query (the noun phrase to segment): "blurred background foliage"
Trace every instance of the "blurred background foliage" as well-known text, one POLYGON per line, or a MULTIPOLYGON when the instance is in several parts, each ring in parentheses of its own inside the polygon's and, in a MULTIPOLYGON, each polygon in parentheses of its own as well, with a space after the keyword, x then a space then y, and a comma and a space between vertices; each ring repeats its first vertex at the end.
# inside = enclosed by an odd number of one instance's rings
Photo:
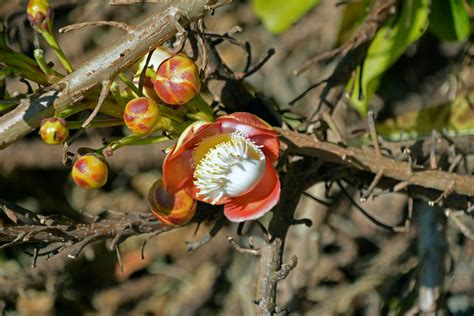
MULTIPOLYGON (((71 260, 64 253, 54 257, 40 256, 35 268, 30 268, 32 247, 9 248, 0 252, 0 303, 6 315, 252 315, 258 258, 235 252, 224 236, 233 236, 239 241, 235 225, 228 225, 208 244, 197 252, 187 253, 185 242, 195 240, 210 230, 208 223, 198 227, 185 227, 149 241, 143 260, 140 254, 141 245, 146 236, 131 238, 121 245, 124 272, 120 270, 115 254, 107 250, 105 243, 99 242, 87 248, 77 260, 71 260)), ((398 11, 381 28, 368 48, 368 55, 346 87, 348 106, 335 115, 344 118, 343 134, 354 143, 360 143, 364 136, 359 132, 369 109, 378 113, 377 128, 381 136, 391 141, 424 139, 435 129, 450 136, 463 135, 472 136, 474 125, 472 101, 474 85, 472 35, 473 1, 453 0, 398 0, 398 11)), ((287 239, 286 255, 298 255, 299 264, 286 281, 280 283, 278 303, 289 308, 292 315, 403 315, 414 306, 417 295, 416 280, 421 259, 416 251, 419 214, 415 212, 411 230, 407 233, 388 233, 368 222, 341 191, 336 189, 326 192, 323 184, 317 184, 308 193, 328 203, 322 204, 303 196, 298 208, 297 218, 310 218, 314 224, 310 227, 300 225, 292 228, 287 239)), ((322 90, 316 88, 291 108, 287 103, 309 86, 327 77, 334 68, 334 62, 315 65, 297 78, 292 72, 311 56, 337 47, 350 40, 364 22, 373 1, 346 1, 320 0, 274 1, 237 1, 206 18, 206 26, 213 32, 224 33, 237 24, 244 28, 236 37, 251 44, 254 61, 272 46, 277 52, 262 69, 247 80, 249 88, 266 96, 285 113, 285 121, 297 129, 301 118, 310 115, 322 90)), ((100 191, 87 191, 74 187, 69 176, 69 169, 61 164, 61 150, 43 144, 36 133, 0 152, 0 198, 15 202, 37 213, 80 218, 76 210, 85 210, 96 216, 107 210, 118 212, 149 212, 145 200, 147 190, 159 175, 163 156, 160 146, 142 146, 118 152, 110 159, 111 176, 107 185, 100 191)), ((473 315, 474 242, 461 233, 456 225, 448 221, 445 231, 448 253, 442 305, 447 315, 473 315)), ((161 4, 140 4, 110 7, 106 2, 93 0, 75 1, 55 0, 55 29, 73 23, 101 20, 117 20, 135 24, 161 9, 161 4)), ((59 42, 76 67, 122 36, 121 30, 89 27, 59 37, 59 42)), ((27 22, 25 13, 26 1, 0 0, 0 16, 6 25, 9 43, 12 48, 32 57, 35 38, 27 22)), ((377 218, 392 225, 399 225, 408 210, 408 198, 392 192, 363 204, 377 218)), ((4 100, 27 92, 27 86, 0 65, 0 80, 6 92, 4 100)), ((218 51, 231 69, 240 70, 246 65, 243 52, 231 44, 223 43, 218 51)), ((102 139, 123 134, 122 128, 92 130, 77 146, 97 146, 102 139)), ((244 231, 259 243, 258 230, 251 223, 244 231)), ((48 60, 60 63, 41 39, 48 60)), ((470 228, 473 223, 464 218, 470 228)))

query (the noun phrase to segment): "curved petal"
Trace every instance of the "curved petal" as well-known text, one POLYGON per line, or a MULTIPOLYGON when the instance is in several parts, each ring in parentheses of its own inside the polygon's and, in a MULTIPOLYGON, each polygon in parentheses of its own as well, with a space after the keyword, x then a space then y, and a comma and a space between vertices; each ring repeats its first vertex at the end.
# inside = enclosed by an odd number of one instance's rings
POLYGON ((239 222, 255 219, 260 217, 274 207, 278 201, 280 196, 280 183, 276 171, 269 162, 267 163, 264 175, 257 186, 250 192, 240 197, 230 198, 224 207, 224 214, 230 221, 239 222))
POLYGON ((239 112, 220 117, 217 121, 222 123, 222 132, 232 132, 236 130, 240 131, 258 145, 263 146, 262 150, 272 163, 278 159, 279 153, 279 148, 280 144, 278 138, 278 132, 273 129, 270 125, 253 114, 242 112, 239 112))
POLYGON ((179 137, 177 142, 172 151, 169 153, 169 157, 176 155, 183 151, 187 149, 186 145, 196 134, 200 129, 204 128, 210 124, 210 123, 202 121, 196 121, 188 126, 181 134, 179 137))
POLYGON ((254 143, 263 147, 261 148, 267 158, 272 164, 277 161, 279 156, 280 142, 277 136, 265 134, 260 134, 262 135, 256 135, 252 137, 250 137, 250 140, 254 142, 254 143))
POLYGON ((163 165, 163 180, 167 189, 171 192, 175 192, 181 189, 185 186, 189 179, 192 179, 194 170, 193 165, 193 147, 203 139, 212 135, 220 133, 220 124, 197 122, 189 126, 181 135, 177 143, 169 154, 165 158, 163 165))
POLYGON ((218 121, 231 119, 245 125, 249 125, 271 131, 273 131, 273 130, 272 126, 257 116, 250 113, 244 112, 237 112, 230 114, 219 118, 218 121))
POLYGON ((272 135, 277 138, 278 134, 279 133, 274 130, 257 126, 246 124, 227 116, 218 119, 217 123, 221 123, 223 133, 232 132, 236 130, 240 130, 246 137, 251 137, 255 135, 263 134, 272 135))
POLYGON ((166 190, 170 192, 176 192, 184 187, 187 181, 191 179, 192 180, 194 170, 192 166, 193 165, 192 156, 192 150, 185 150, 180 154, 176 156, 171 159, 167 159, 170 154, 166 157, 163 163, 163 180, 166 190))

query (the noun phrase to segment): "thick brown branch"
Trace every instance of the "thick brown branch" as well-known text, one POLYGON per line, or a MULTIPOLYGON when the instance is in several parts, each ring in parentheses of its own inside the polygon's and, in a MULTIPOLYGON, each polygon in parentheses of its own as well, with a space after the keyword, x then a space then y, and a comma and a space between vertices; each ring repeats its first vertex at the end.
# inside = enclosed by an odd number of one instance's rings
MULTIPOLYGON (((304 159, 293 163, 285 175, 282 180, 282 191, 280 201, 273 211, 273 217, 269 226, 268 232, 272 239, 265 242, 260 248, 260 257, 256 299, 257 306, 256 315, 271 315, 275 313, 277 308, 276 299, 277 284, 282 279, 278 277, 287 267, 282 265, 282 261, 285 239, 289 228, 293 222, 293 216, 297 205, 301 196, 308 186, 308 183, 314 183, 314 179, 307 179, 316 173, 307 171, 321 165, 321 164, 308 159, 304 159)), ((292 260, 296 266, 296 258, 292 260)), ((324 174, 320 174, 322 179, 324 174)))
POLYGON ((95 240, 102 239, 113 238, 120 234, 122 238, 142 234, 170 230, 170 228, 155 220, 143 219, 140 215, 134 214, 127 215, 125 214, 119 218, 111 219, 106 219, 93 223, 75 223, 67 225, 62 224, 38 225, 25 225, 3 226, 0 230, 0 242, 6 243, 15 241, 15 245, 28 243, 43 242, 41 243, 70 242, 76 242, 91 238, 95 240), (22 236, 21 240, 16 240, 18 236, 22 236))
POLYGON ((312 136, 299 134, 295 132, 279 129, 284 140, 290 147, 291 153, 318 158, 328 161, 349 166, 361 170, 367 171, 376 174, 383 168, 383 176, 397 180, 406 182, 410 185, 414 185, 437 190, 443 192, 449 187, 452 187, 452 192, 463 195, 470 196, 474 196, 474 177, 464 176, 450 173, 438 170, 428 170, 422 169, 411 172, 407 162, 398 161, 385 156, 377 157, 374 151, 370 149, 352 148, 347 148, 328 142, 319 141, 312 136))
POLYGON ((137 26, 133 30, 111 46, 51 87, 45 93, 35 95, 28 99, 24 99, 16 109, 6 114, 0 118, 0 148, 4 148, 35 129, 43 118, 53 115, 55 109, 63 109, 72 105, 83 98, 85 93, 101 82, 112 79, 116 74, 128 68, 141 57, 170 38, 177 32, 172 18, 177 14, 185 15, 191 22, 203 16, 209 0, 175 0, 164 11, 152 16, 137 26))

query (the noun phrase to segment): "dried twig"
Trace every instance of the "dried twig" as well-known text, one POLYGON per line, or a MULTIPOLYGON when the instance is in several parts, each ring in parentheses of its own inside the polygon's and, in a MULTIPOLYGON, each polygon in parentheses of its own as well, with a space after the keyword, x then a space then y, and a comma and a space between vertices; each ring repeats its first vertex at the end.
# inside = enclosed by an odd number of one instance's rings
POLYGON ((206 244, 220 231, 227 221, 226 217, 222 215, 216 220, 216 221, 210 231, 205 236, 200 239, 196 241, 191 242, 187 242, 187 250, 190 251, 194 251, 200 248, 206 244))
POLYGON ((256 315, 270 315, 276 312, 277 308, 276 301, 276 295, 277 285, 280 280, 277 275, 283 271, 291 271, 290 266, 282 266, 282 259, 284 243, 288 230, 292 223, 294 212, 301 196, 306 189, 315 182, 324 178, 324 172, 317 172, 309 173, 304 171, 315 169, 313 165, 320 165, 319 161, 306 158, 295 162, 291 164, 288 171, 282 179, 282 190, 280 202, 275 208, 273 212, 273 217, 269 225, 268 234, 271 238, 270 240, 265 240, 260 249, 260 258, 256 300, 257 308, 256 315), (299 174, 305 175, 300 178, 299 174))
POLYGON ((127 24, 122 22, 112 21, 92 21, 90 22, 84 22, 70 25, 63 27, 58 30, 58 32, 64 34, 71 31, 80 29, 87 26, 110 26, 118 28, 128 33, 132 31, 133 31, 133 27, 127 24))
POLYGON ((474 232, 471 231, 458 217, 462 215, 465 215, 464 211, 454 212, 450 209, 448 208, 444 212, 446 217, 450 220, 456 225, 466 238, 467 238, 474 241, 474 232))
POLYGON ((164 232, 174 228, 168 227, 157 221, 149 218, 145 218, 136 214, 123 214, 117 218, 104 219, 93 223, 72 223, 68 225, 61 224, 41 225, 24 225, 4 226, 0 231, 0 242, 5 242, 0 247, 4 248, 19 244, 40 243, 50 244, 58 242, 65 243, 70 241, 75 242, 83 242, 87 239, 89 243, 96 240, 102 239, 113 238, 120 234, 122 242, 127 237, 135 235, 157 232, 164 232))
POLYGON ((255 256, 259 256, 260 255, 260 251, 258 249, 246 248, 241 246, 230 236, 228 236, 227 239, 231 244, 234 248, 236 250, 241 253, 246 254, 250 254, 255 256))
POLYGON ((386 1, 380 0, 375 2, 365 22, 360 28, 353 38, 341 46, 333 50, 319 54, 311 58, 300 66, 294 73, 298 75, 310 68, 310 66, 318 62, 330 60, 339 55, 345 55, 350 51, 364 45, 372 40, 378 30, 389 17, 393 14, 396 1, 394 0, 386 1))

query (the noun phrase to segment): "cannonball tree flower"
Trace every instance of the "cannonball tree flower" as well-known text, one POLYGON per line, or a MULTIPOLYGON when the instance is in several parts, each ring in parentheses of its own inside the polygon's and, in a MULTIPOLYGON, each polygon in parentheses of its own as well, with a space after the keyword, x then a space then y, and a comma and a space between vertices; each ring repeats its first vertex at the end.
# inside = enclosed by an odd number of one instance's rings
POLYGON ((218 118, 216 122, 196 122, 189 126, 180 136, 177 143, 167 155, 163 164, 163 182, 168 192, 177 192, 184 189, 195 199, 215 205, 224 204, 224 214, 230 221, 239 222, 255 219, 266 213, 278 202, 280 194, 280 182, 273 164, 277 161, 279 153, 279 146, 278 133, 267 123, 252 114, 240 112, 218 118))

